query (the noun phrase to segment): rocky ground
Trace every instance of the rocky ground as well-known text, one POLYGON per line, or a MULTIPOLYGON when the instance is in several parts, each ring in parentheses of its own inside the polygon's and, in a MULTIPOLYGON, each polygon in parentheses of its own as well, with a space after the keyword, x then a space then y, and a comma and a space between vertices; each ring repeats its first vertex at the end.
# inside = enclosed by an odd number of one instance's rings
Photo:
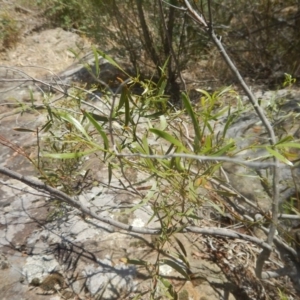
MULTIPOLYGON (((132 299, 139 293, 146 293, 139 299, 148 299, 148 292, 153 286, 149 270, 142 266, 125 263, 127 258, 141 259, 153 264, 157 258, 156 243, 154 238, 149 235, 135 234, 121 230, 86 216, 79 211, 63 205, 58 208, 41 193, 16 180, 0 175, 0 299, 7 299, 132 299)), ((32 158, 36 157, 36 132, 19 131, 15 128, 25 128, 36 129, 46 122, 47 113, 45 109, 29 109, 33 97, 38 104, 43 104, 42 91, 32 83, 32 78, 43 80, 57 74, 63 74, 74 67, 74 62, 90 51, 90 42, 74 33, 67 32, 59 28, 44 30, 36 12, 14 5, 15 11, 19 17, 21 24, 27 24, 15 48, 2 52, 0 62, 0 165, 25 175, 37 176, 26 155, 32 158), (27 154, 22 156, 16 145, 22 147, 27 154), (28 87, 32 87, 32 96, 28 87)), ((160 265, 160 274, 170 280, 179 293, 179 299, 279 299, 278 288, 291 299, 298 299, 297 291, 288 277, 261 282, 255 278, 253 271, 256 258, 261 249, 250 242, 190 234, 176 234, 183 246, 191 267, 191 280, 187 281, 167 264, 160 265)), ((135 195, 124 190, 118 178, 122 178, 121 172, 110 184, 116 188, 112 191, 104 184, 108 182, 108 169, 91 155, 86 162, 93 175, 93 182, 98 182, 103 184, 93 184, 80 195, 76 196, 77 201, 98 213, 103 217, 109 217, 132 226, 144 227, 153 212, 148 204, 130 213, 124 215, 123 211, 135 205, 140 201, 135 195)), ((283 115, 294 114, 288 120, 284 119, 281 123, 281 129, 299 139, 298 111, 299 90, 283 90, 276 93, 258 91, 256 96, 263 97, 267 102, 276 99, 287 99, 283 111, 283 115)), ((250 198, 258 198, 267 211, 270 207, 270 198, 267 192, 262 189, 260 181, 256 179, 251 183, 233 178, 244 171, 240 169, 234 171, 231 165, 224 166, 235 188, 250 198)), ((245 147, 245 135, 250 143, 261 133, 261 125, 255 116, 250 117, 246 112, 232 127, 227 134, 231 137, 239 137, 239 147, 245 147)), ((175 239, 166 244, 162 255, 169 259, 168 254, 180 247, 175 239)), ((268 266, 271 269, 285 266, 278 253, 274 253, 268 266)), ((148 176, 139 170, 129 170, 127 175, 134 181, 141 181, 148 176)), ((288 189, 282 184, 282 201, 295 193, 295 185, 289 185, 288 189)), ((198 220, 196 225, 203 227, 212 225, 209 219, 198 220)), ((283 173, 283 181, 292 181, 288 168, 283 173)), ((146 226, 151 228, 157 226, 155 218, 146 226)), ((294 179, 299 180, 299 170, 295 168, 294 179)), ((263 232, 256 232, 257 236, 265 238, 263 232)), ((243 153, 241 157, 247 157, 248 153, 243 153)))

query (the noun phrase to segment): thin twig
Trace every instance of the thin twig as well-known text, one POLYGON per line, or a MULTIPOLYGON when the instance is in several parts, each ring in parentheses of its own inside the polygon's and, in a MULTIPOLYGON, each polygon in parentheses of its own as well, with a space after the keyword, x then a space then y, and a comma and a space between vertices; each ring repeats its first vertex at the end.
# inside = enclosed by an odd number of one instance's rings
POLYGON ((138 157, 156 159, 160 159, 173 158, 177 157, 182 158, 193 159, 201 161, 219 161, 230 162, 243 165, 248 167, 255 168, 269 168, 274 166, 275 164, 271 162, 266 163, 262 162, 258 162, 246 161, 224 156, 206 156, 191 154, 180 153, 176 153, 161 155, 149 155, 140 153, 124 154, 117 152, 115 148, 115 154, 119 157, 138 157))
MULTIPOLYGON (((124 223, 114 220, 108 217, 102 217, 92 211, 84 206, 80 203, 61 191, 49 186, 38 180, 33 177, 25 176, 4 167, 0 167, 0 173, 14 179, 18 180, 39 191, 47 192, 50 196, 64 202, 77 209, 81 212, 90 217, 110 225, 124 230, 130 232, 145 234, 156 235, 161 234, 162 230, 160 227, 156 228, 150 228, 144 227, 142 228, 124 224, 124 223)), ((206 235, 221 236, 236 239, 240 239, 252 242, 262 248, 271 251, 272 248, 266 243, 258 238, 239 233, 228 229, 222 228, 201 228, 193 226, 189 226, 177 228, 175 226, 167 229, 171 232, 178 232, 182 233, 191 232, 206 235)))

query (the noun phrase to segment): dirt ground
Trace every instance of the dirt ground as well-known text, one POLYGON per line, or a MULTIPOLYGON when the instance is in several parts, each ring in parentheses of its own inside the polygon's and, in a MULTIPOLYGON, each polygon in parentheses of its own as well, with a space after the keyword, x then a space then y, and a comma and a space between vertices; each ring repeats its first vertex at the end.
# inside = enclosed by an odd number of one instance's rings
POLYGON ((8 1, 0 0, 0 17, 4 16, 9 20, 14 20, 14 31, 9 32, 9 28, 5 27, 8 31, 2 40, 2 46, 0 38, 0 65, 5 66, 12 66, 21 68, 25 72, 30 75, 38 78, 50 72, 56 73, 62 71, 74 62, 80 56, 90 50, 91 44, 87 39, 80 37, 74 33, 65 31, 61 29, 53 29, 45 30, 46 21, 43 17, 41 12, 38 7, 25 5, 22 0, 14 1, 8 1), (3 44, 4 38, 11 41, 4 43, 10 46, 5 49, 3 44))

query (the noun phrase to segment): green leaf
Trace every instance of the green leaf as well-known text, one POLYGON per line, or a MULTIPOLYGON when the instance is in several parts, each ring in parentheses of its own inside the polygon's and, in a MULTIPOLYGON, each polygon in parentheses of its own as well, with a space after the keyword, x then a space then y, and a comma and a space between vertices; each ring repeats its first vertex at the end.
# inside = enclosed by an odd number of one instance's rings
POLYGON ((142 139, 143 148, 145 152, 145 154, 150 155, 148 154, 152 154, 152 152, 150 148, 149 149, 148 139, 146 135, 144 135, 142 139))
POLYGON ((49 105, 46 105, 46 110, 47 108, 48 115, 51 121, 53 121, 53 116, 52 111, 49 105))
POLYGON ((266 150, 273 156, 277 158, 277 159, 290 166, 293 166, 293 163, 291 162, 279 153, 278 152, 274 150, 269 147, 266 147, 266 150))
POLYGON ((27 128, 13 128, 13 130, 23 132, 36 132, 36 130, 34 130, 27 128))
POLYGON ((218 111, 216 114, 212 115, 212 119, 216 120, 217 119, 223 115, 223 114, 229 110, 229 106, 225 106, 225 107, 218 111))
POLYGON ((113 58, 106 54, 102 51, 101 50, 97 50, 98 53, 112 65, 116 67, 129 77, 131 76, 127 74, 120 66, 113 58))
MULTIPOLYGON (((181 172, 185 170, 184 163, 183 165, 182 158, 180 157, 175 157, 171 159, 175 162, 174 163, 175 169, 179 172, 181 172)), ((182 149, 178 147, 175 152, 176 153, 181 153, 182 151, 182 149)))
POLYGON ((42 127, 40 130, 41 133, 42 131, 47 132, 51 128, 53 124, 52 120, 48 120, 42 127))
POLYGON ((171 135, 163 131, 157 129, 151 128, 153 129, 149 129, 149 131, 162 138, 178 147, 183 148, 181 149, 185 152, 189 152, 183 145, 181 142, 171 135))
POLYGON ((174 147, 174 144, 171 144, 167 151, 166 151, 165 155, 166 155, 170 154, 174 147))
POLYGON ((181 241, 176 237, 174 237, 174 238, 179 246, 181 250, 185 257, 186 255, 187 257, 187 253, 181 241))
POLYGON ((179 273, 184 276, 185 279, 190 280, 190 278, 187 272, 184 267, 176 263, 175 261, 167 259, 163 259, 162 262, 163 263, 170 266, 170 267, 174 269, 179 273))
POLYGON ((232 123, 236 117, 235 114, 229 114, 228 118, 227 119, 226 123, 223 130, 223 138, 225 138, 227 131, 229 127, 232 123))
POLYGON ((165 114, 163 111, 158 111, 160 112, 156 112, 152 114, 146 115, 144 116, 145 118, 156 119, 156 118, 165 114))
MULTIPOLYGON (((96 129, 101 136, 103 140, 104 144, 104 148, 107 152, 109 149, 109 141, 105 133, 102 129, 102 126, 87 112, 83 110, 82 109, 82 113, 86 116, 96 129)), ((104 157, 105 159, 106 154, 105 152, 104 157)))
POLYGON ((210 152, 212 148, 212 136, 210 135, 206 135, 204 141, 205 141, 203 146, 203 150, 202 150, 204 154, 210 152))
POLYGON ((217 97, 219 97, 224 94, 228 92, 232 91, 232 86, 228 86, 222 89, 222 90, 217 93, 217 97))
POLYGON ((97 50, 93 45, 92 50, 94 55, 95 61, 95 65, 94 63, 96 70, 96 74, 94 75, 98 78, 100 73, 99 62, 99 56, 97 52, 97 50))
POLYGON ((201 130, 199 124, 199 122, 189 99, 185 93, 182 93, 183 104, 184 104, 186 110, 190 117, 191 117, 195 133, 194 145, 195 153, 197 154, 200 150, 202 137, 201 130))
POLYGON ((120 260, 124 262, 127 264, 138 265, 147 266, 148 264, 148 262, 140 259, 134 259, 124 258, 120 260))
POLYGON ((186 265, 188 269, 190 269, 190 265, 188 260, 187 257, 179 253, 177 254, 179 259, 183 261, 182 262, 186 265))
POLYGON ((91 141, 91 139, 89 135, 87 133, 85 129, 80 122, 71 115, 67 113, 63 112, 58 112, 58 115, 64 120, 70 123, 79 131, 83 134, 88 141, 91 141))
POLYGON ((229 151, 229 150, 233 150, 235 147, 235 142, 233 142, 235 141, 231 142, 226 145, 222 148, 220 149, 216 152, 211 155, 213 156, 220 156, 229 151))
POLYGON ((125 90, 124 96, 125 110, 125 126, 127 127, 129 123, 131 118, 130 117, 130 108, 128 92, 127 88, 125 86, 124 90, 125 90))
POLYGON ((159 277, 159 279, 166 288, 168 288, 172 286, 172 284, 170 283, 171 282, 166 279, 162 277, 159 277))
MULTIPOLYGON (((146 149, 145 149, 137 143, 133 143, 131 147, 131 150, 133 153, 137 153, 149 155, 150 154, 146 152, 150 150, 149 149, 147 146, 146 149)), ((142 161, 145 162, 147 169, 148 167, 150 172, 151 171, 155 173, 157 172, 157 169, 154 167, 153 162, 151 158, 143 158, 142 161)))
POLYGON ((125 102, 125 97, 127 97, 127 89, 125 86, 122 90, 120 100, 117 108, 116 111, 118 111, 124 106, 125 102))
POLYGON ((288 142, 286 143, 276 144, 276 148, 300 148, 300 143, 288 142))
POLYGON ((108 165, 108 185, 110 185, 112 177, 112 165, 110 162, 108 165))
POLYGON ((164 75, 162 75, 157 85, 158 92, 157 95, 161 96, 165 94, 165 88, 167 84, 166 76, 164 75))
POLYGON ((200 89, 195 89, 196 91, 201 93, 205 95, 207 98, 211 100, 211 96, 206 90, 200 89))
POLYGON ((110 119, 106 116, 97 114, 90 112, 89 111, 90 116, 92 116, 94 120, 99 122, 103 122, 107 123, 109 120, 110 119))
POLYGON ((162 68, 160 68, 163 74, 164 73, 166 72, 166 69, 168 65, 170 59, 170 55, 166 60, 162 68))
POLYGON ((167 279, 161 276, 159 276, 158 279, 167 289, 167 290, 169 293, 170 294, 165 294, 165 297, 169 298, 171 300, 178 300, 178 295, 173 286, 171 282, 167 279))

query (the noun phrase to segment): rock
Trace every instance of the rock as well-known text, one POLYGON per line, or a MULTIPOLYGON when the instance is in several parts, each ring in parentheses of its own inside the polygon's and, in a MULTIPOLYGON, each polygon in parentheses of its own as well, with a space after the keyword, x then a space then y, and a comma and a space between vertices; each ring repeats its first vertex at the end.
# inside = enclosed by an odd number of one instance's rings
MULTIPOLYGON (((259 206, 263 211, 267 211, 271 209, 272 197, 272 172, 267 169, 251 169, 231 163, 226 162, 222 165, 227 172, 232 186, 259 206)), ((237 152, 236 158, 249 160, 260 157, 262 158, 270 155, 267 151, 259 147, 261 145, 268 145, 268 137, 264 127, 256 114, 252 113, 252 107, 249 107, 250 112, 244 112, 236 118, 228 130, 226 137, 234 139, 236 144, 237 152)), ((297 90, 292 94, 285 90, 281 90, 272 96, 272 104, 269 99, 272 95, 268 94, 261 100, 266 114, 270 119, 278 139, 282 139, 288 135, 292 137, 296 140, 299 138, 300 128, 299 124, 297 120, 299 111, 300 100, 297 99, 297 90)), ((280 179, 279 183, 280 197, 280 203, 284 204, 290 197, 294 197, 296 192, 300 187, 300 169, 297 167, 292 168, 285 164, 281 163, 280 168, 280 179)), ((297 149, 290 149, 291 160, 298 160, 300 153, 297 149)), ((222 123, 219 128, 222 133, 222 123)))

